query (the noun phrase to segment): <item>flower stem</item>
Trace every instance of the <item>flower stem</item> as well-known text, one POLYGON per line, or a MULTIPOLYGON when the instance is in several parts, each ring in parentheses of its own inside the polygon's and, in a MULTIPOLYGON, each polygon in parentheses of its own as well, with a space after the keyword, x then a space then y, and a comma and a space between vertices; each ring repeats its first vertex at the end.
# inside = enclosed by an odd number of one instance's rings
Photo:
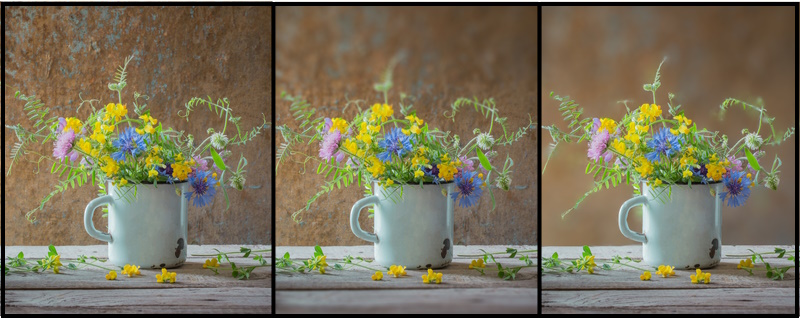
MULTIPOLYGON (((496 252, 480 254, 459 254, 456 256, 463 257, 478 257, 486 255, 494 255, 507 254, 511 254, 508 252, 505 251, 501 252, 496 252)), ((527 250, 517 251, 518 255, 520 253, 534 253, 538 250, 534 249, 532 250, 527 250)))
MULTIPOLYGON (((214 254, 192 254, 192 256, 215 256, 219 255, 242 254, 247 253, 245 252, 237 251, 239 252, 222 252, 214 254)), ((270 249, 264 249, 262 250, 251 250, 250 253, 266 252, 270 252, 272 250, 270 249)))

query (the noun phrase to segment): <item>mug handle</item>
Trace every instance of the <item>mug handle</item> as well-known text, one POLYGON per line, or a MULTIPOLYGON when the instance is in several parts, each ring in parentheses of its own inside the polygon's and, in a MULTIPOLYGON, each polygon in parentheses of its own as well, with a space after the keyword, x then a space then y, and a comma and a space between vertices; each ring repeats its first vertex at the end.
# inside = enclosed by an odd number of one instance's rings
POLYGON ((645 235, 640 233, 635 232, 630 229, 627 222, 627 217, 631 208, 638 205, 642 205, 647 204, 648 200, 646 196, 638 196, 624 202, 620 209, 619 216, 619 227, 622 234, 626 237, 632 240, 643 243, 647 243, 647 239, 645 235))
POLYGON ((111 243, 112 239, 111 235, 106 233, 101 232, 96 229, 93 223, 93 217, 95 209, 100 206, 106 204, 113 204, 114 200, 112 196, 107 195, 100 197, 96 198, 89 203, 85 209, 84 220, 85 229, 89 235, 97 239, 102 241, 111 243))
POLYGON ((378 242, 378 237, 374 234, 366 232, 360 227, 359 220, 360 212, 365 206, 377 204, 381 201, 378 197, 373 195, 373 196, 366 197, 360 200, 355 203, 351 210, 350 219, 350 223, 352 232, 358 237, 369 242, 376 243, 378 242))

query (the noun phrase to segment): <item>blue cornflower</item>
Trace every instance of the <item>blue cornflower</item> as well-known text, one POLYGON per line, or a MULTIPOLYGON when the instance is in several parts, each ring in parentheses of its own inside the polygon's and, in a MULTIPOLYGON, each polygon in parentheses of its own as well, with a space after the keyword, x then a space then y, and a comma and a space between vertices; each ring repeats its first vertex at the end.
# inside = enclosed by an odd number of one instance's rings
POLYGON ((740 171, 738 172, 733 172, 722 178, 727 191, 720 193, 719 195, 723 202, 727 199, 728 203, 728 206, 736 207, 742 205, 746 201, 750 194, 751 179, 747 178, 744 171, 740 171))
POLYGON ((680 151, 680 139, 671 133, 668 128, 664 128, 654 134, 653 139, 647 141, 647 146, 653 150, 652 152, 646 154, 645 157, 652 162, 659 161, 662 159, 668 160, 672 154, 679 153, 680 151), (666 158, 661 158, 663 156, 666 158))
POLYGON ((189 176, 189 183, 192 191, 185 193, 186 198, 193 201, 194 206, 201 207, 211 202, 216 192, 215 187, 217 180, 212 176, 210 171, 197 170, 189 176), (195 199, 192 199, 193 195, 195 199))
POLYGON ((385 151, 378 154, 377 157, 384 162, 390 161, 393 153, 401 157, 403 154, 412 150, 411 142, 409 137, 402 133, 401 129, 395 127, 387 134, 384 139, 379 142, 379 146, 383 148, 385 151))
POLYGON ((451 193, 451 197, 455 202, 460 196, 459 206, 465 207, 469 207, 476 203, 482 193, 482 189, 483 181, 477 176, 477 172, 463 171, 456 176, 455 181, 457 188, 457 192, 451 193))
POLYGON ((143 136, 138 134, 132 126, 120 133, 119 138, 113 141, 112 145, 120 150, 111 154, 112 158, 117 161, 124 161, 126 155, 129 154, 134 157, 140 153, 145 152, 145 140, 143 136))

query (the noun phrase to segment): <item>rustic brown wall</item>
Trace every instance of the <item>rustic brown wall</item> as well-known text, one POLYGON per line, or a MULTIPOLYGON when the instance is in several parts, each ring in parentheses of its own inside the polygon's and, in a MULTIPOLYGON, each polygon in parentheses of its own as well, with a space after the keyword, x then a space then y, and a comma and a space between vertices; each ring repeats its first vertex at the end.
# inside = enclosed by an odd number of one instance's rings
MULTIPOLYGON (((130 54, 137 54, 129 66, 128 87, 124 92, 130 106, 134 90, 150 96, 149 106, 155 117, 165 124, 204 137, 209 126, 221 130, 222 120, 206 109, 199 109, 188 123, 176 115, 186 101, 195 96, 229 97, 235 114, 242 117, 242 126, 248 128, 261 124, 262 113, 269 121, 271 97, 271 7, 5 7, 5 66, 3 84, 9 85, 5 95, 5 123, 27 122, 20 102, 14 100, 14 87, 27 94, 35 94, 59 116, 75 115, 80 93, 85 98, 96 98, 106 102, 117 99, 107 88, 117 66, 130 54)), ((85 233, 82 220, 85 206, 96 194, 91 185, 55 196, 38 215, 38 222, 32 225, 24 217, 50 190, 56 178, 47 171, 33 175, 34 164, 20 162, 6 179, 4 232, 7 245, 76 245, 101 243, 85 233)), ((251 143, 243 153, 249 162, 246 188, 244 192, 230 191, 231 208, 226 211, 224 198, 219 194, 212 205, 201 208, 189 208, 189 244, 264 244, 271 241, 270 182, 271 135, 268 129, 251 143)), ((4 158, 17 140, 11 130, 5 130, 4 158)), ((105 221, 97 212, 95 223, 99 229, 105 229, 105 221)), ((51 145, 46 145, 38 151, 51 152, 51 145)), ((233 148, 237 160, 241 149, 233 148)), ((5 160, 5 171, 9 166, 10 160, 5 160)))
MULTIPOLYGON (((278 7, 276 13, 276 90, 302 95, 325 116, 341 116, 346 94, 350 99, 364 99, 370 105, 383 99, 372 89, 394 55, 404 56, 393 73, 395 86, 389 99, 398 113, 399 92, 404 92, 416 98, 415 107, 422 119, 445 130, 451 130, 466 138, 474 127, 488 127, 488 123, 470 109, 457 116, 458 126, 441 115, 457 97, 495 97, 504 116, 508 116, 510 126, 515 128, 527 124, 527 113, 536 114, 537 11, 535 7, 516 8, 462 7, 278 7)), ((512 190, 506 193, 497 190, 497 209, 491 212, 491 199, 486 195, 477 207, 456 209, 455 244, 535 244, 537 226, 536 133, 523 137, 510 154, 515 162, 512 190)), ((302 166, 293 163, 279 167, 276 178, 276 245, 357 245, 368 244, 351 234, 348 221, 350 208, 364 193, 357 185, 320 198, 298 225, 290 218, 291 213, 303 207, 307 199, 316 192, 322 179, 314 173, 316 165, 303 175, 298 174, 302 166)), ((289 113, 289 103, 279 100, 276 105, 277 124, 297 127, 289 113)), ((372 221, 363 216, 361 221, 367 231, 371 230, 372 221)), ((306 149, 310 154, 318 151, 316 144, 306 149)), ((344 115, 351 119, 354 111, 352 107, 344 115)))
MULTIPOLYGON (((569 95, 584 107, 586 116, 621 118, 625 108, 615 101, 628 99, 634 107, 653 100, 651 94, 642 90, 642 84, 651 82, 658 64, 665 55, 668 59, 662 70, 662 84, 658 99, 665 106, 667 92, 672 92, 698 126, 720 131, 737 140, 743 127, 756 131, 758 118, 737 108, 729 110, 723 122, 715 116, 721 102, 728 96, 750 101, 762 96, 770 115, 776 117, 775 124, 783 131, 795 122, 795 20, 793 7, 544 7, 543 11, 542 92, 569 95)), ((560 214, 571 206, 583 193, 591 188, 591 176, 584 175, 586 144, 560 147, 543 175, 542 236, 544 245, 606 245, 635 244, 618 233, 617 218, 620 204, 632 196, 632 188, 625 186, 596 194, 585 200, 581 207, 562 220, 560 214)), ((780 147, 769 150, 762 164, 771 165, 776 152, 783 160, 780 186, 777 192, 758 186, 744 206, 723 209, 723 243, 728 244, 792 244, 795 231, 795 149, 796 141, 794 137, 780 147)), ((542 99, 543 126, 555 123, 564 128, 554 100, 542 99)), ((632 229, 641 230, 641 215, 632 213, 628 220, 632 229)), ((542 142, 548 144, 552 140, 547 133, 542 142)))

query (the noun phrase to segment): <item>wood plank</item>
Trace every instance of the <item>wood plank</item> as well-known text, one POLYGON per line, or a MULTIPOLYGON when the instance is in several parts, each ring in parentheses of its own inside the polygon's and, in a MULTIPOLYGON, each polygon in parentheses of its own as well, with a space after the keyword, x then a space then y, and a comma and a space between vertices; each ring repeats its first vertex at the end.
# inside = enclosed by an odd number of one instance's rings
MULTIPOLYGON (((155 275, 160 274, 161 270, 141 269, 141 275, 132 277, 124 276, 119 270, 117 279, 112 281, 104 279, 107 271, 97 268, 90 268, 74 270, 62 269, 59 275, 49 271, 45 273, 14 273, 4 277, 4 288, 8 290, 79 289, 149 289, 190 288, 213 287, 263 287, 267 288, 271 286, 271 267, 259 267, 252 272, 249 280, 238 280, 230 275, 230 271, 221 271, 218 276, 209 270, 203 269, 201 263, 188 263, 178 268, 169 270, 177 273, 177 282, 173 284, 160 284, 156 282, 155 275)), ((256 263, 250 259, 249 262, 236 262, 238 266, 256 263)))
MULTIPOLYGON (((655 275, 655 271, 651 272, 653 276, 650 281, 641 281, 639 277, 643 271, 625 267, 613 270, 598 270, 592 275, 585 272, 577 273, 560 273, 544 270, 542 277, 542 289, 547 290, 590 290, 613 289, 675 289, 708 288, 714 289, 721 288, 763 288, 770 287, 795 288, 796 269, 791 269, 787 272, 784 280, 776 281, 765 277, 764 271, 756 272, 751 277, 747 272, 737 269, 738 260, 722 260, 719 266, 704 271, 711 272, 711 284, 691 284, 690 275, 695 274, 694 270, 676 270, 676 275, 666 278, 655 275)), ((769 263, 774 266, 789 266, 791 262, 784 260, 780 261, 774 260, 769 263)), ((646 265, 636 264, 635 266, 646 268, 646 265)))
MULTIPOLYGON (((641 259, 642 251, 642 247, 640 243, 639 245, 613 246, 590 246, 593 255, 598 259, 611 259, 614 255, 629 256, 633 258, 641 259)), ((749 254, 748 249, 752 249, 758 252, 773 252, 775 247, 779 247, 788 250, 795 250, 794 246, 785 245, 765 246, 741 245, 723 245, 722 250, 722 259, 741 259, 744 257, 732 257, 727 255, 734 254, 749 254)), ((550 257, 554 252, 558 252, 560 258, 569 258, 573 259, 581 256, 583 251, 581 246, 542 246, 542 257, 550 257)), ((765 255, 765 258, 775 258, 777 255, 765 255)))
POLYGON ((291 291, 279 290, 275 292, 276 302, 276 313, 301 313, 316 314, 356 313, 405 314, 430 313, 469 314, 491 314, 504 313, 535 314, 537 310, 537 290, 533 288, 486 288, 454 289, 446 290, 420 289, 376 290, 320 291, 291 291))
MULTIPOLYGON (((350 268, 340 271, 330 269, 323 275, 318 272, 308 273, 292 273, 276 269, 276 289, 285 290, 310 290, 375 289, 412 289, 424 286, 420 275, 427 274, 427 271, 419 270, 406 270, 409 275, 399 278, 389 277, 384 269, 384 279, 380 281, 374 281, 370 278, 374 272, 363 268, 350 268)), ((501 287, 524 287, 533 288, 538 286, 536 267, 522 269, 517 275, 517 279, 513 281, 505 281, 497 277, 490 271, 486 270, 486 275, 482 275, 478 272, 468 268, 469 262, 465 260, 456 260, 450 266, 434 271, 443 273, 443 283, 434 285, 430 288, 478 288, 501 287)), ((501 261, 504 266, 515 266, 524 265, 520 260, 515 262, 501 261)))
MULTIPOLYGON (((515 248, 520 251, 525 250, 536 250, 538 247, 534 245, 510 245, 506 246, 492 245, 471 245, 467 246, 461 245, 454 245, 454 259, 476 259, 476 256, 459 256, 463 254, 482 254, 481 248, 488 252, 504 252, 507 247, 515 248)), ((328 257, 328 259, 341 259, 347 255, 358 257, 358 256, 370 259, 374 259, 374 249, 373 245, 361 245, 357 246, 328 246, 322 247, 324 252, 328 257)), ((293 258, 301 257, 310 258, 314 252, 314 246, 278 246, 276 249, 276 257, 281 257, 288 251, 293 258)), ((525 253, 531 255, 536 255, 536 253, 525 253)), ((507 258, 502 256, 495 256, 501 258, 507 258)))
MULTIPOLYGON (((381 281, 373 281, 371 277, 374 271, 358 267, 354 267, 339 271, 330 269, 323 276, 317 272, 309 273, 288 272, 277 268, 276 289, 287 290, 314 290, 401 289, 414 289, 424 285, 421 280, 421 275, 426 274, 427 270, 415 270, 407 269, 408 276, 399 278, 393 278, 386 276, 386 269, 382 268, 385 278, 381 281)), ((535 267, 522 269, 518 274, 516 281, 504 281, 495 276, 495 272, 488 269, 483 277, 479 272, 467 268, 472 260, 478 257, 455 257, 451 265, 435 272, 443 272, 445 282, 429 287, 446 289, 459 288, 519 287, 533 288, 537 287, 537 271, 535 267)), ((328 258, 328 263, 332 266, 346 255, 360 256, 371 260, 373 256, 373 246, 337 246, 322 248, 328 258)), ((293 258, 313 255, 314 247, 277 247, 275 254, 279 256, 288 251, 293 258)), ((481 253, 480 248, 489 251, 504 251, 506 247, 498 246, 455 246, 454 251, 458 254, 466 254, 481 253)), ((522 261, 505 257, 496 257, 497 261, 506 266, 518 266, 525 265, 522 261)), ((515 246, 519 250, 534 249, 537 247, 525 246, 515 246)), ((363 265, 378 269, 382 267, 373 263, 363 265)))
MULTIPOLYGON (((66 289, 145 289, 223 287, 258 287, 269 288, 271 284, 271 267, 259 267, 252 272, 249 280, 237 280, 230 275, 230 271, 221 270, 219 276, 201 266, 209 257, 189 257, 183 266, 168 270, 178 273, 178 281, 174 284, 157 284, 155 278, 155 274, 160 274, 161 270, 144 268, 140 270, 142 275, 133 277, 123 276, 118 269, 118 279, 111 281, 105 280, 106 270, 90 266, 76 270, 62 269, 60 274, 55 274, 50 271, 43 273, 14 273, 4 277, 4 288, 9 290, 66 289)), ((107 245, 94 245, 92 246, 71 246, 57 247, 65 265, 79 255, 92 255, 102 258, 106 257, 107 245)), ((9 256, 16 255, 19 251, 23 251, 26 258, 36 259, 46 257, 47 247, 41 246, 9 246, 4 248, 9 256)), ((190 253, 205 254, 215 253, 214 248, 224 251, 237 251, 240 246, 228 245, 216 245, 194 246, 190 245, 190 253)), ((240 254, 229 258, 239 266, 257 265, 259 263, 249 258, 241 258, 240 254)), ((246 246, 254 250, 269 248, 266 246, 246 246)), ((102 263, 97 264, 109 268, 118 268, 112 264, 102 263)), ((226 263, 223 268, 231 268, 226 263)))
POLYGON ((728 289, 719 289, 712 292, 701 290, 682 289, 619 291, 582 290, 574 291, 562 291, 542 290, 542 314, 563 313, 684 313, 690 314, 705 313, 727 314, 738 313, 794 313, 795 290, 791 288, 757 288, 747 289, 732 288, 728 289))
POLYGON ((121 291, 103 290, 5 290, 5 313, 73 313, 78 314, 95 313, 151 313, 155 314, 174 313, 198 313, 209 314, 252 313, 265 314, 271 312, 271 288, 252 288, 230 287, 228 288, 191 288, 183 289, 179 292, 161 289, 137 289, 121 291))

